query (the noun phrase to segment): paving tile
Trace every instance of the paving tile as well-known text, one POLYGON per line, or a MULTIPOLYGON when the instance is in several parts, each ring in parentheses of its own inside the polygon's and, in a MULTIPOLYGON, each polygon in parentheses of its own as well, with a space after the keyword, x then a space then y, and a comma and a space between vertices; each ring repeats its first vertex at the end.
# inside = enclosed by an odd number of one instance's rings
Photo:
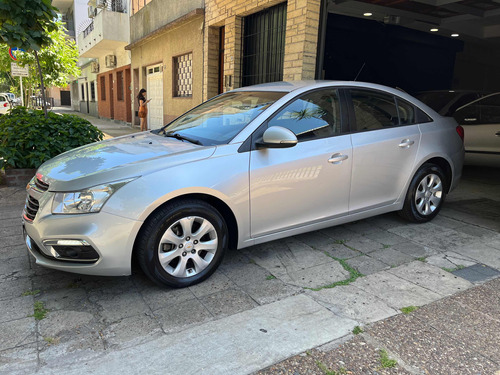
POLYGON ((47 290, 38 294, 36 297, 36 301, 42 301, 45 307, 51 311, 62 310, 89 311, 92 307, 86 292, 83 288, 65 288, 63 289, 47 290))
POLYGON ((18 237, 23 235, 22 224, 21 226, 19 222, 17 225, 13 225, 7 226, 8 225, 3 226, 2 220, 0 220, 0 238, 2 238, 10 236, 16 236, 18 237))
POLYGON ((371 222, 380 229, 387 230, 399 227, 404 227, 409 225, 408 221, 400 217, 397 213, 391 212, 391 213, 380 215, 370 218, 371 222))
POLYGON ((389 267, 388 265, 374 258, 364 255, 357 257, 346 260, 349 265, 357 270, 364 275, 368 275, 376 273, 380 271, 388 269, 389 267))
POLYGON ((32 316, 20 319, 2 323, 0 323, 0 332, 2 332, 2 340, 0 340, 0 352, 4 350, 27 344, 36 342, 36 325, 35 320, 32 316))
POLYGON ((457 253, 449 251, 435 255, 426 258, 426 263, 437 267, 442 268, 454 269, 461 266, 467 267, 473 265, 477 263, 476 261, 470 258, 457 253))
POLYGON ((500 269, 500 250, 480 243, 474 243, 476 244, 461 247, 457 247, 454 251, 455 252, 473 259, 477 261, 491 267, 496 269, 500 269))
POLYGON ((364 254, 358 251, 354 250, 353 250, 342 244, 337 244, 339 245, 332 246, 332 248, 331 249, 326 251, 330 256, 339 259, 348 259, 356 257, 361 255, 364 254))
POLYGON ((242 286, 243 290, 252 297, 255 301, 261 305, 272 303, 303 292, 303 288, 287 284, 278 279, 271 279, 255 283, 242 286))
POLYGON ((451 295, 469 288, 473 286, 471 283, 439 268, 425 263, 424 262, 414 261, 414 262, 386 271, 400 278, 408 281, 444 296, 451 295))
POLYGON ((189 327, 192 327, 208 321, 213 320, 213 316, 203 304, 199 300, 195 299, 183 302, 155 311, 154 315, 166 333, 173 333, 181 331, 189 327))
POLYGON ((379 243, 383 245, 382 246, 386 245, 392 246, 401 243, 408 242, 407 238, 402 237, 392 233, 385 230, 377 230, 366 234, 365 237, 366 237, 379 243))
POLYGON ((216 272, 206 280, 199 284, 194 285, 189 287, 189 289, 196 297, 200 297, 218 292, 227 289, 236 287, 236 284, 227 277, 224 273, 220 272, 216 272))
POLYGON ((431 222, 429 222, 422 224, 410 224, 393 228, 388 229, 389 232, 416 242, 424 241, 433 236, 441 234, 441 233, 451 231, 451 229, 445 230, 443 231, 442 227, 431 222))
POLYGON ((27 317, 33 313, 34 305, 34 301, 33 296, 25 296, 23 297, 18 297, 10 299, 2 300, 0 303, 0 323, 15 320, 22 318, 27 317))
POLYGON ((235 263, 228 265, 223 265, 219 268, 217 272, 222 272, 235 284, 239 286, 250 284, 264 280, 271 274, 265 269, 255 264, 247 262, 248 263, 235 263))
POLYGON ((52 337, 54 338, 59 336, 66 331, 75 331, 89 324, 94 318, 93 314, 85 312, 65 310, 59 310, 57 311, 49 311, 45 318, 39 321, 38 325, 40 333, 42 337, 52 337))
POLYGON ((398 309, 409 306, 421 306, 442 298, 441 295, 398 277, 386 271, 375 274, 360 278, 351 284, 366 292, 374 295, 383 300, 388 306, 398 309))
POLYGON ((379 229, 372 221, 368 220, 359 220, 361 221, 356 221, 351 223, 345 224, 345 227, 350 230, 357 233, 362 235, 366 235, 369 233, 378 231, 379 229))
POLYGON ((315 266, 330 262, 332 259, 321 251, 313 249, 302 242, 291 237, 281 241, 275 241, 245 249, 245 254, 255 261, 255 263, 264 268, 273 275, 278 276, 285 275, 291 272, 298 271, 315 266))
POLYGON ((345 244, 347 246, 354 250, 360 251, 361 252, 367 254, 372 252, 383 248, 383 245, 378 242, 365 237, 356 237, 354 238, 346 241, 345 244))
POLYGON ((323 375, 326 373, 318 366, 316 358, 312 356, 305 353, 294 356, 283 361, 272 365, 268 367, 253 374, 254 375, 323 375))
POLYGON ((0 373, 12 375, 19 374, 32 374, 36 373, 38 364, 38 352, 36 343, 29 344, 6 350, 0 352, 0 373))
POLYGON ((415 258, 425 258, 432 255, 439 254, 439 251, 430 247, 425 246, 414 243, 414 242, 409 241, 403 243, 397 244, 391 247, 394 250, 396 250, 411 256, 415 258))
POLYGON ((0 283, 7 281, 17 280, 22 277, 26 277, 31 275, 28 258, 24 254, 23 256, 7 259, 5 259, 0 262, 0 283))
POLYGON ((158 321, 150 316, 144 315, 140 315, 124 319, 108 326, 103 331, 103 335, 107 348, 120 349, 129 347, 133 347, 158 338, 164 334, 158 321))
POLYGON ((231 315, 254 308, 258 305, 250 296, 240 289, 227 289, 216 293, 202 297, 199 300, 216 319, 231 315))
POLYGON ((148 313, 150 312, 149 308, 144 301, 138 292, 129 292, 129 293, 120 295, 106 296, 93 301, 102 308, 100 314, 106 323, 110 323, 129 317, 136 315, 148 313))
POLYGON ((329 237, 335 241, 346 241, 358 236, 359 234, 347 228, 345 224, 340 226, 335 226, 320 230, 320 234, 321 233, 329 237))
POLYGON ((492 278, 498 277, 500 275, 500 271, 487 266, 483 264, 476 264, 471 266, 461 269, 456 270, 452 272, 455 275, 475 283, 483 282, 492 278))
POLYGON ((279 275, 277 277, 286 283, 306 288, 316 288, 332 284, 332 283, 348 279, 350 276, 349 272, 344 269, 339 262, 331 259, 326 263, 301 270, 295 271, 291 271, 285 274, 279 275))
POLYGON ((32 286, 31 280, 27 277, 23 278, 19 278, 18 280, 7 281, 0 283, 0 301, 11 298, 16 297, 20 297, 25 292, 32 290, 31 286, 32 286))
POLYGON ((458 374, 462 375, 493 374, 498 370, 498 365, 484 357, 479 353, 473 352, 467 344, 451 339, 450 336, 432 327, 414 313, 407 315, 399 315, 377 323, 366 330, 367 334, 374 338, 390 351, 394 352, 408 364, 419 368, 426 374, 458 374))
POLYGON ((384 319, 399 313, 400 312, 388 306, 386 303, 375 296, 360 289, 352 285, 340 286, 329 289, 323 289, 319 291, 306 291, 306 293, 319 303, 326 307, 335 314, 346 317, 365 324, 384 319))
POLYGON ((379 250, 370 253, 370 257, 377 259, 386 264, 390 266, 398 266, 413 261, 414 259, 413 257, 402 252, 395 250, 391 248, 379 250))
POLYGON ((48 274, 36 276, 32 277, 33 286, 33 290, 42 290, 40 291, 52 290, 62 288, 72 288, 79 287, 79 280, 81 280, 80 275, 59 271, 55 271, 48 274))
POLYGON ((175 289, 173 288, 161 287, 154 285, 149 288, 145 288, 140 292, 146 303, 153 311, 168 306, 186 301, 192 299, 196 298, 192 291, 188 288, 175 289))

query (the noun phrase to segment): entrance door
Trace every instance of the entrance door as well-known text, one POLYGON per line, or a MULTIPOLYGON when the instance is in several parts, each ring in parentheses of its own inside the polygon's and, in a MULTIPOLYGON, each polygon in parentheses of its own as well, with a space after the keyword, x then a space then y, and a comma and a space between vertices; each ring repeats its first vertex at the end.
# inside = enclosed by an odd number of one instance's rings
POLYGON ((163 75, 160 65, 151 66, 147 68, 147 99, 152 99, 148 104, 148 116, 147 121, 149 129, 156 129, 160 128, 164 125, 163 120, 163 75))
POLYGON ((114 119, 114 97, 113 78, 113 74, 109 74, 109 94, 110 112, 110 118, 113 119, 114 119))

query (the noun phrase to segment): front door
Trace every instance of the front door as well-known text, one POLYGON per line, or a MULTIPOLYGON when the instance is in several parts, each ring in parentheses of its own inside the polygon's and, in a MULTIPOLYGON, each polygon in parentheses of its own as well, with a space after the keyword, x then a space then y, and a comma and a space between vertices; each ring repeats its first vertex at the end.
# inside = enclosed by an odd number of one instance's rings
POLYGON ((415 110, 413 105, 397 99, 391 95, 375 91, 359 89, 350 89, 351 112, 354 116, 351 120, 353 155, 352 173, 349 214, 394 203, 403 192, 405 186, 412 172, 420 140, 420 131, 415 119, 415 110))
POLYGON ((250 157, 250 177, 251 231, 254 238, 344 215, 347 214, 352 157, 350 136, 343 133, 340 103, 337 89, 323 89, 308 93, 294 100, 270 119, 264 127, 280 126, 287 128, 296 134, 299 142, 295 147, 276 149, 271 148, 252 150, 250 157))
POLYGON ((148 104, 148 116, 147 121, 149 129, 156 129, 160 128, 164 125, 163 120, 163 73, 161 70, 161 65, 154 66, 147 67, 147 99, 152 99, 148 104))

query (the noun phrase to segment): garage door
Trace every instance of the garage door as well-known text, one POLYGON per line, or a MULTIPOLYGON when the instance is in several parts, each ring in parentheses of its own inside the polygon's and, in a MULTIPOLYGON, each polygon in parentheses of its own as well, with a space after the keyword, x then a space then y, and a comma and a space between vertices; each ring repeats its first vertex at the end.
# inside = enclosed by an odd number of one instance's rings
POLYGON ((152 100, 148 105, 148 125, 149 129, 157 129, 163 126, 163 74, 160 65, 152 66, 147 68, 147 98, 152 100))

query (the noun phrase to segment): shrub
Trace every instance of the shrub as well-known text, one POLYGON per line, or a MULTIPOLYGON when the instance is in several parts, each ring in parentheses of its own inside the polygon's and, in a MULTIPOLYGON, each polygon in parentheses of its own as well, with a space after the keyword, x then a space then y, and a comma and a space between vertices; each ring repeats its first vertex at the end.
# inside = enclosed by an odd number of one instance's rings
POLYGON ((86 144, 102 140, 104 134, 88 121, 74 115, 62 115, 51 113, 45 118, 42 111, 36 110, 28 110, 23 107, 16 107, 8 114, 0 117, 0 168, 37 168, 44 162, 64 152, 86 144))

